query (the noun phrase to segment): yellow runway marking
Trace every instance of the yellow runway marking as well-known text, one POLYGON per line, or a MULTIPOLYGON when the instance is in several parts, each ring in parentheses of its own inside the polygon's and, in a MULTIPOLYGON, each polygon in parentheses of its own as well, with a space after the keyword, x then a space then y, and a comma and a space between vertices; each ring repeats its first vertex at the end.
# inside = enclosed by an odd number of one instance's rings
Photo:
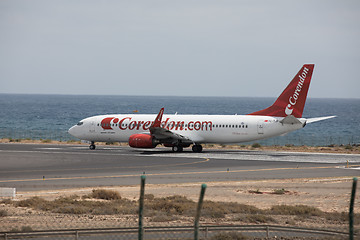
MULTIPOLYGON (((250 172, 258 172, 273 171, 296 170, 319 169, 325 169, 340 168, 337 166, 325 166, 321 167, 310 167, 288 168, 280 168, 258 169, 236 170, 227 171, 227 170, 219 171, 215 171, 193 172, 186 172, 166 173, 162 173, 144 174, 147 176, 162 176, 179 175, 183 175, 206 174, 212 174, 227 173, 227 174, 231 173, 250 172)), ((52 178, 45 178, 45 180, 41 178, 33 179, 22 179, 8 180, 0 181, 0 183, 19 182, 28 181, 26 182, 37 181, 48 181, 67 180, 90 179, 100 179, 113 178, 117 178, 136 177, 142 175, 140 174, 129 174, 127 175, 102 176, 77 177, 52 178)), ((210 160, 208 159, 205 160, 200 162, 206 162, 210 160)))

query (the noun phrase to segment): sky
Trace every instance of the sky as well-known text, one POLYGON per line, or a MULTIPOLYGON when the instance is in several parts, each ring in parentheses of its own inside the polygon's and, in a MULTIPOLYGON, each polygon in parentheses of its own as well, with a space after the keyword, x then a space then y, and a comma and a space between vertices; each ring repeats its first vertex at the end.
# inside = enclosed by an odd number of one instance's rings
POLYGON ((277 97, 305 63, 315 63, 315 68, 308 96, 314 98, 359 98, 360 80, 359 74, 360 62, 360 1, 308 0, 258 0, 149 0, 128 1, 116 0, 31 0, 0 0, 0 93, 51 94, 143 95, 162 96, 222 96, 245 97, 277 97))

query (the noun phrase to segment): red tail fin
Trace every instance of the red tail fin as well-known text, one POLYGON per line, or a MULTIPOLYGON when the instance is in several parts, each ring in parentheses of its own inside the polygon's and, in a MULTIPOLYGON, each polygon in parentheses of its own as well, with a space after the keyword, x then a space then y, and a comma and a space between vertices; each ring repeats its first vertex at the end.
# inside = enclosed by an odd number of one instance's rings
POLYGON ((301 118, 306 100, 307 94, 311 79, 314 67, 314 64, 305 64, 295 76, 288 86, 286 88, 274 103, 273 105, 265 109, 249 114, 250 115, 277 116, 275 117, 285 117, 289 115, 292 115, 297 118, 301 118))
POLYGON ((161 108, 161 109, 156 118, 151 127, 160 127, 161 123, 164 110, 164 108, 161 108))

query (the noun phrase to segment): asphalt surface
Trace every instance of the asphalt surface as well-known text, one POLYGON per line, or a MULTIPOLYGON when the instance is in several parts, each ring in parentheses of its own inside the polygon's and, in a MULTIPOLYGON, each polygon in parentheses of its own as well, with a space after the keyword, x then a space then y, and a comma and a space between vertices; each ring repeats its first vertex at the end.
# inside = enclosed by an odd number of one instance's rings
POLYGON ((194 153, 188 148, 182 153, 173 153, 167 148, 159 148, 147 150, 142 150, 116 146, 97 146, 97 150, 89 150, 88 146, 80 145, 16 144, 0 144, 0 187, 15 187, 19 191, 30 191, 87 187, 131 185, 138 185, 140 181, 140 176, 145 174, 147 183, 158 184, 194 182, 234 181, 272 179, 307 178, 333 178, 347 176, 351 177, 360 175, 360 168, 346 168, 346 162, 349 161, 350 166, 360 166, 360 155, 336 154, 298 153, 260 151, 221 150, 204 149, 203 153, 194 153))

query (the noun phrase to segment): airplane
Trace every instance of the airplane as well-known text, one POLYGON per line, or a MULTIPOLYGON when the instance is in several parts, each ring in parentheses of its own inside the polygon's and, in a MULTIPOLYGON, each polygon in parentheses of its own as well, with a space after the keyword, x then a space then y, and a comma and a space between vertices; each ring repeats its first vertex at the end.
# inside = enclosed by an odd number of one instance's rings
POLYGON ((128 142, 129 146, 135 148, 153 148, 161 144, 166 147, 171 147, 173 152, 182 152, 184 148, 192 146, 192 152, 202 152, 203 148, 201 144, 209 143, 228 144, 247 142, 268 138, 281 135, 303 128, 306 124, 332 118, 337 116, 330 116, 314 118, 302 118, 302 115, 312 75, 314 68, 314 64, 305 64, 299 71, 273 104, 268 108, 245 115, 184 115, 180 114, 168 115, 164 114, 164 109, 163 107, 157 115, 149 114, 121 114, 101 115, 89 117, 82 120, 68 130, 71 135, 82 140, 90 141, 90 149, 95 149, 95 142, 128 142))

